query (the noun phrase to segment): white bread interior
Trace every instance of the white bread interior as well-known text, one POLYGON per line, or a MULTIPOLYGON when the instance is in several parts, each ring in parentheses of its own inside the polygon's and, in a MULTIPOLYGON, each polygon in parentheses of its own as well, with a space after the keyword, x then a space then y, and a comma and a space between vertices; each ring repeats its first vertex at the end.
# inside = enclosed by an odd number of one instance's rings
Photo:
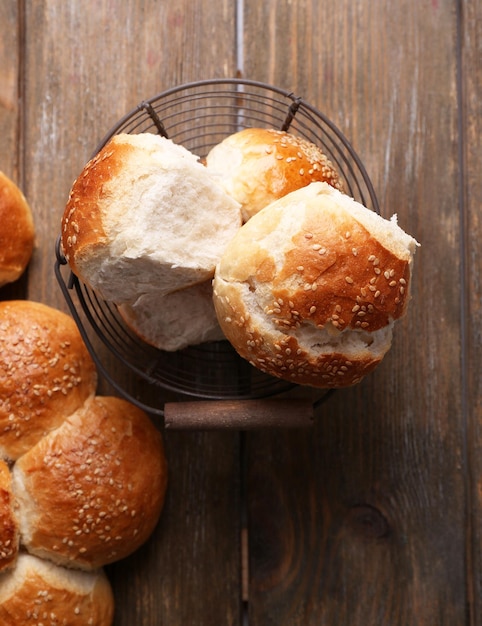
POLYGON ((105 299, 118 303, 133 303, 144 293, 166 294, 212 278, 215 267, 227 243, 241 226, 239 204, 226 194, 194 154, 164 137, 146 133, 136 135, 122 134, 115 136, 85 168, 73 186, 62 220, 62 245, 65 256, 75 274, 105 299))
POLYGON ((166 295, 162 295, 155 292, 141 295, 135 303, 120 305, 118 309, 123 319, 130 328, 147 343, 159 349, 166 351, 177 351, 189 346, 206 342, 223 340, 224 336, 218 322, 214 307, 212 295, 212 281, 210 280, 166 295))

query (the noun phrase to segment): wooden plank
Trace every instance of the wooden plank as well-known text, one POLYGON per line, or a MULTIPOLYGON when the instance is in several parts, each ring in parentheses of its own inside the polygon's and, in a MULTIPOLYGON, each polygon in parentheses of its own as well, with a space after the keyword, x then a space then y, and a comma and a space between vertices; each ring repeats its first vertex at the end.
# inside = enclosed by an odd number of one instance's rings
POLYGON ((373 181, 385 216, 398 212, 400 224, 423 244, 416 257, 412 304, 407 316, 397 327, 392 350, 378 370, 357 388, 335 394, 321 409, 315 434, 250 433, 247 440, 251 584, 249 592, 250 625, 373 624, 465 624, 466 616, 465 525, 464 434, 460 377, 460 311, 459 200, 456 84, 457 24, 452 2, 287 2, 246 0, 245 25, 248 34, 263 23, 268 37, 245 40, 245 76, 293 90, 326 113, 347 135, 364 162, 373 181))
POLYGON ((11 0, 0 4, 0 18, 2 26, 2 37, 0 41, 0 131, 2 138, 0 145, 0 169, 19 185, 19 156, 17 150, 17 136, 19 120, 19 103, 18 99, 19 69, 20 62, 19 53, 18 7, 16 2, 11 0))
POLYGON ((480 374, 482 359, 482 344, 480 330, 482 323, 482 257, 480 244, 482 233, 480 202, 482 195, 482 152, 481 148, 482 124, 482 70, 480 63, 482 52, 482 6, 480 2, 469 1, 461 3, 460 25, 461 49, 461 133, 463 140, 462 158, 464 167, 460 170, 463 193, 462 202, 464 213, 465 237, 463 243, 465 247, 465 330, 465 350, 463 368, 464 381, 467 386, 467 464, 465 468, 467 478, 468 500, 467 510, 468 520, 472 522, 471 532, 467 539, 467 576, 470 594, 469 599, 472 605, 473 624, 480 624, 482 613, 482 382, 480 374))
MULTIPOLYGON (((29 276, 28 297, 66 310, 66 306, 53 274, 55 240, 60 228, 60 220, 71 184, 100 140, 116 121, 143 100, 177 84, 199 79, 234 75, 234 7, 223 1, 204 0, 172 2, 151 0, 92 0, 66 3, 55 0, 42 0, 34 3, 19 3, 25 6, 25 97, 27 105, 22 128, 26 191, 32 200, 38 229, 38 251, 29 276)), ((115 626, 171 624, 239 624, 239 493, 235 487, 239 473, 238 434, 231 432, 212 436, 166 433, 165 438, 171 477, 167 503, 159 528, 147 546, 130 559, 109 568, 117 603, 115 626)), ((111 393, 110 387, 102 381, 100 393, 111 393)))
MULTIPOLYGON (((22 155, 19 148, 18 136, 20 129, 22 111, 19 90, 21 78, 21 58, 20 53, 21 47, 20 40, 21 34, 20 23, 21 17, 18 10, 18 3, 13 0, 1 3, 0 9, 0 20, 2 36, 0 40, 0 135, 3 139, 0 143, 0 169, 24 191, 24 179, 22 167, 22 155)), ((26 292, 27 280, 27 273, 18 280, 5 286, 0 289, 0 299, 7 300, 23 298, 26 292)))

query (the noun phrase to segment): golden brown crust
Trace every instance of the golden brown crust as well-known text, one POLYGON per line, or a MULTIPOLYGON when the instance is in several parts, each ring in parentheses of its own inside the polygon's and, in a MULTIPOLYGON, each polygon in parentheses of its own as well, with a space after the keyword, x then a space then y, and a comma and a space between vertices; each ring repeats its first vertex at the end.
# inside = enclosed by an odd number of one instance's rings
POLYGON ((72 572, 23 553, 19 557, 16 568, 0 576, 0 623, 5 626, 13 626, 31 624, 67 624, 71 626, 112 626, 114 615, 114 599, 112 589, 104 572, 100 570, 95 572, 72 572))
POLYGON ((20 189, 4 173, 0 171, 0 286, 17 280, 25 270, 32 255, 34 244, 35 233, 33 219, 30 207, 20 189))
MULTIPOLYGON (((380 362, 390 345, 392 324, 404 314, 409 298, 411 252, 403 246, 417 243, 394 224, 377 217, 363 223, 352 213, 354 201, 323 183, 314 183, 275 202, 246 223, 225 250, 214 279, 214 301, 220 325, 225 335, 241 356, 266 373, 300 384, 318 387, 341 387, 357 383, 380 362), (386 243, 399 238, 390 248, 380 242, 386 234, 386 243)), ((369 212, 358 204, 355 211, 369 212)))
POLYGON ((316 181, 325 182, 340 190, 344 187, 340 176, 334 166, 320 148, 307 140, 284 131, 260 128, 247 128, 230 136, 213 149, 207 157, 207 166, 220 176, 220 180, 230 194, 241 204, 244 221, 249 219, 267 205, 289 193, 316 181))
POLYGON ((12 493, 10 469, 5 462, 0 461, 0 571, 10 568, 14 565, 17 557, 19 546, 19 534, 18 523, 14 511, 14 498, 12 493))
POLYGON ((66 417, 82 406, 87 398, 95 393, 97 376, 94 364, 71 317, 60 311, 46 305, 30 301, 5 301, 0 303, 0 455, 13 460, 28 450, 45 434, 62 423, 66 417))
POLYGON ((79 261, 84 257, 92 253, 93 249, 105 243, 106 237, 102 224, 102 216, 100 207, 105 200, 108 192, 108 184, 122 169, 128 153, 134 149, 126 143, 115 142, 115 137, 111 143, 106 145, 99 153, 88 162, 73 185, 62 217, 61 228, 61 240, 63 252, 73 272, 82 278, 82 273, 79 267, 79 261))
POLYGON ((151 534, 158 520, 163 505, 167 480, 167 469, 161 436, 145 413, 131 404, 118 398, 97 396, 88 400, 83 407, 18 460, 13 470, 15 494, 19 503, 19 516, 22 542, 29 552, 67 566, 92 569, 123 558, 137 549, 151 534))
POLYGON ((319 353, 304 349, 295 334, 291 334, 282 325, 274 332, 268 332, 257 323, 257 318, 250 314, 241 292, 232 284, 215 282, 215 301, 221 326, 226 336, 241 356, 250 362, 253 366, 270 375, 301 385, 323 388, 338 388, 350 386, 359 382, 380 363, 382 356, 371 353, 369 348, 348 354, 342 350, 319 353))

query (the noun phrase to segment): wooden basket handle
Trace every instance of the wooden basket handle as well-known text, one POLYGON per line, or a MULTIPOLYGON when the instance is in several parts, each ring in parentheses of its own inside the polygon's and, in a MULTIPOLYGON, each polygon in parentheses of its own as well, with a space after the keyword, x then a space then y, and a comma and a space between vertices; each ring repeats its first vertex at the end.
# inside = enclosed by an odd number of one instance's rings
POLYGON ((232 429, 247 430, 273 428, 291 428, 308 427, 313 424, 313 405, 311 401, 295 399, 258 399, 256 400, 235 400, 176 402, 166 403, 164 409, 165 427, 172 430, 203 430, 232 429))

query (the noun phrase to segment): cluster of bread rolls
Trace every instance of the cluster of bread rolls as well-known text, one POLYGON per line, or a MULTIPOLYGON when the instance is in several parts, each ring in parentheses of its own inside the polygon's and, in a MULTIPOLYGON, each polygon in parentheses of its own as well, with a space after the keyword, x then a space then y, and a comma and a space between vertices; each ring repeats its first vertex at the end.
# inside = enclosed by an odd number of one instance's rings
POLYGON ((0 456, 0 572, 0 623, 24 624, 37 615, 37 623, 108 626, 112 623, 114 608, 112 591, 103 571, 103 566, 128 556, 147 540, 157 523, 163 506, 167 481, 167 467, 161 435, 145 413, 124 399, 96 395, 97 372, 72 317, 46 305, 30 301, 5 301, 0 303, 0 456))
POLYGON ((411 269, 417 241, 398 226, 396 217, 386 220, 345 194, 341 175, 318 146, 287 132, 272 129, 248 128, 232 134, 210 150, 203 161, 167 139, 149 134, 115 136, 90 163, 74 184, 62 220, 62 243, 64 254, 75 275, 106 299, 117 303, 120 314, 139 337, 163 350, 176 350, 199 342, 227 338, 242 357, 263 372, 299 384, 325 388, 356 384, 379 363, 391 345, 393 323, 405 313, 410 294, 411 269))

